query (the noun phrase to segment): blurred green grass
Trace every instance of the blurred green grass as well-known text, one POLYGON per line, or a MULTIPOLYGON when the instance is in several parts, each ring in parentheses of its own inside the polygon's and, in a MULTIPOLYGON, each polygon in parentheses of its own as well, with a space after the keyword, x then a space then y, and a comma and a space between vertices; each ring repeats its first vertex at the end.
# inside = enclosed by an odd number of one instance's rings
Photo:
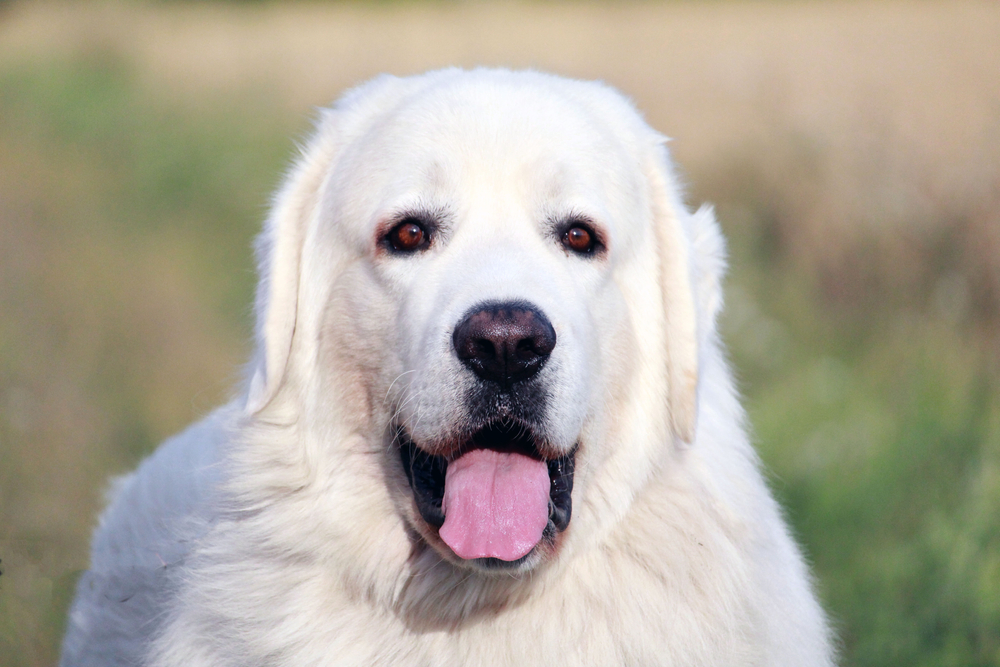
MULTIPOLYGON (((770 480, 811 560, 821 594, 842 639, 844 665, 1000 666, 1000 269, 997 235, 1000 182, 980 165, 967 165, 971 197, 933 199, 933 206, 895 206, 891 197, 845 188, 822 167, 823 137, 788 135, 776 146, 734 146, 729 153, 686 162, 694 200, 714 200, 729 240, 732 269, 723 326, 770 480), (816 217, 814 209, 831 198, 846 202, 837 213, 861 224, 836 226, 816 217)), ((0 569, 0 663, 14 667, 53 665, 75 577, 86 565, 86 544, 107 475, 127 471, 159 441, 226 398, 248 351, 253 276, 250 246, 274 186, 309 121, 259 91, 220 95, 195 106, 153 88, 121 56, 99 50, 36 62, 0 62, 0 569)), ((893 158, 884 181, 910 183, 923 177, 905 158, 893 158)), ((986 143, 983 154, 1000 161, 1000 145, 986 143)))
POLYGON ((913 239, 859 237, 845 253, 856 261, 824 275, 817 260, 794 256, 782 226, 795 222, 765 214, 737 188, 716 190, 724 227, 728 211, 744 224, 729 228, 734 268, 724 326, 746 399, 759 450, 772 475, 772 484, 815 566, 819 588, 839 632, 847 665, 1000 665, 1000 381, 994 289, 979 272, 984 263, 996 264, 1000 258, 971 256, 993 250, 957 239, 942 251, 939 234, 961 236, 977 226, 953 221, 945 233, 938 226, 913 239), (909 257, 897 271, 885 271, 894 252, 879 243, 910 243, 909 257), (869 273, 862 291, 832 294, 825 283, 855 281, 857 272, 869 273), (982 298, 983 306, 970 306, 972 298, 982 298), (759 213, 745 218, 747 206, 759 213), (952 287, 961 294, 941 294, 952 287))
POLYGON ((290 137, 300 130, 262 112, 243 114, 238 105, 195 116, 145 95, 123 62, 101 58, 0 70, 0 428, 0 553, 5 571, 0 581, 0 656, 4 665, 52 665, 76 573, 86 566, 86 543, 108 474, 126 472, 168 434, 225 399, 248 352, 249 312, 254 281, 250 246, 275 181, 290 153, 290 137))

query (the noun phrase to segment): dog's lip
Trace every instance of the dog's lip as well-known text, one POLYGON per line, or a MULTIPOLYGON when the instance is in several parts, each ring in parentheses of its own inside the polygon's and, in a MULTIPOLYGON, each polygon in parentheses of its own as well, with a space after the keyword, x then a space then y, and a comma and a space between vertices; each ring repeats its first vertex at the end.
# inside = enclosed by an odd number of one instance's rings
POLYGON ((475 449, 489 449, 501 452, 516 452, 537 460, 545 461, 549 459, 542 455, 537 444, 539 440, 530 426, 504 421, 491 422, 477 430, 462 441, 457 447, 453 447, 444 457, 449 463, 459 458, 466 453, 475 449))
POLYGON ((568 526, 572 511, 572 492, 577 444, 568 452, 545 457, 541 450, 548 454, 551 448, 544 444, 539 448, 539 440, 530 426, 502 421, 487 424, 441 454, 432 454, 411 439, 406 429, 401 426, 397 427, 396 438, 404 471, 414 496, 418 511, 425 522, 436 530, 443 526, 444 516, 442 509, 444 485, 448 464, 471 450, 481 448, 520 453, 547 463, 550 482, 549 507, 549 520, 542 538, 552 540, 557 532, 563 532, 568 526))

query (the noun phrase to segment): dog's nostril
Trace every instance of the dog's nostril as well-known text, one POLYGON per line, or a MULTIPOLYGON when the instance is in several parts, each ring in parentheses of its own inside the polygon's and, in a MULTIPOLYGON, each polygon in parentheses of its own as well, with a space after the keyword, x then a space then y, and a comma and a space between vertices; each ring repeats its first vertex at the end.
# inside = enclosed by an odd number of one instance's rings
POLYGON ((453 345, 460 360, 481 378, 506 386, 530 378, 539 371, 553 350, 556 342, 556 334, 550 322, 539 310, 527 304, 508 302, 481 305, 468 313, 456 327, 453 336, 453 345))
POLYGON ((494 345, 491 341, 483 339, 477 339, 472 342, 475 349, 471 356, 475 356, 481 358, 489 358, 496 355, 496 349, 494 345))

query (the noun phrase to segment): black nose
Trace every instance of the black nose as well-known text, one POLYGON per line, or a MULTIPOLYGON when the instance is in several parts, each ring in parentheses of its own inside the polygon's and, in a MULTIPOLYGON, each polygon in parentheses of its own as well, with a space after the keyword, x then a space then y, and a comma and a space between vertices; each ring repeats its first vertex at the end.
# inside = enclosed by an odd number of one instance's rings
POLYGON ((475 308, 456 326, 453 336, 453 345, 460 360, 481 378, 508 387, 512 384, 530 378, 540 370, 556 345, 556 334, 551 324, 544 314, 528 304, 513 302, 485 304, 475 308))

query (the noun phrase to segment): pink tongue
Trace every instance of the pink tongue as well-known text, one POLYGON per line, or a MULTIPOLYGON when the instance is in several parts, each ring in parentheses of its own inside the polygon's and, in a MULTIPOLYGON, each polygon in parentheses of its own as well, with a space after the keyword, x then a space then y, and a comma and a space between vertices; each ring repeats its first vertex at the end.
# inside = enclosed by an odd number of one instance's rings
POLYGON ((490 557, 512 562, 527 554, 538 543, 547 524, 550 482, 546 463, 518 453, 502 453, 483 448, 470 451, 448 465, 442 507, 446 519, 439 531, 440 538, 462 559, 490 557))

